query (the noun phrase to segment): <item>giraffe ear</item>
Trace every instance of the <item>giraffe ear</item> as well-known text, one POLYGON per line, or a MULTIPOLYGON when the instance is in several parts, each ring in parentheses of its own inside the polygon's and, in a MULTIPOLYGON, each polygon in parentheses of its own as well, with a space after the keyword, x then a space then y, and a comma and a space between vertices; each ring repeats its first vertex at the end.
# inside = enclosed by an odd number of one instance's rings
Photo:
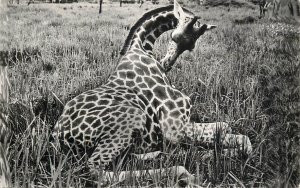
POLYGON ((211 30, 215 28, 217 28, 217 26, 215 25, 211 25, 207 24, 207 26, 206 30, 211 30))
POLYGON ((183 9, 182 8, 178 2, 176 1, 178 0, 174 0, 174 14, 177 19, 181 19, 180 18, 184 13, 183 9))

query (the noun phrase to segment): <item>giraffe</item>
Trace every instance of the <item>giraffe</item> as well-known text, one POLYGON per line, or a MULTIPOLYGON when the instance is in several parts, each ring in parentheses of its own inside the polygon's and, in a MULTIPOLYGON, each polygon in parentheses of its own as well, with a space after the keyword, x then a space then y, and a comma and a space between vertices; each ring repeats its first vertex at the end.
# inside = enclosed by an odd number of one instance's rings
MULTIPOLYGON (((53 137, 59 141, 61 147, 72 151, 75 157, 88 156, 88 165, 91 170, 104 168, 118 157, 126 153, 142 154, 162 150, 165 141, 172 144, 177 144, 185 138, 195 139, 201 143, 208 145, 213 144, 215 135, 218 129, 225 132, 229 129, 226 123, 203 124, 190 122, 190 115, 191 105, 190 98, 172 86, 166 74, 174 63, 177 57, 186 50, 192 50, 197 39, 207 31, 216 27, 205 24, 201 24, 198 17, 188 10, 181 7, 178 3, 174 1, 174 5, 158 8, 148 12, 141 17, 131 29, 123 47, 121 51, 122 57, 116 69, 108 79, 107 83, 95 89, 84 92, 68 102, 65 106, 63 112, 54 128, 53 137), (164 31, 174 29, 171 35, 173 41, 170 46, 166 56, 161 63, 154 58, 152 50, 156 40, 164 31)), ((234 142, 244 148, 246 153, 251 153, 252 147, 248 137, 241 135, 226 134, 224 138, 224 145, 229 146, 234 142)))

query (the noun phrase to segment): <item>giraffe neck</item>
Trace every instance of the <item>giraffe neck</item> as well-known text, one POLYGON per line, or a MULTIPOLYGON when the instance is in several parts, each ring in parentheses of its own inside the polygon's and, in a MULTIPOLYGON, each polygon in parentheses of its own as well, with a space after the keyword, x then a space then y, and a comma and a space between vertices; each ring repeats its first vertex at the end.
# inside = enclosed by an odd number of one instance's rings
POLYGON ((173 10, 173 5, 169 6, 156 9, 147 13, 132 27, 121 52, 122 55, 126 54, 126 52, 130 51, 134 51, 134 49, 140 49, 144 51, 148 54, 152 55, 153 46, 157 38, 164 32, 175 28, 178 22, 174 15, 173 10))

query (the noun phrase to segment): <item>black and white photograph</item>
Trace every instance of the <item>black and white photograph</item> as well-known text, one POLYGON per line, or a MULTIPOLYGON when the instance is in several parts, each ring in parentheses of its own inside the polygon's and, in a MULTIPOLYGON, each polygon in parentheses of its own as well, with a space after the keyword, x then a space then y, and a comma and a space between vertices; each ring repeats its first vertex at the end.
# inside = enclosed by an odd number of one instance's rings
POLYGON ((178 187, 201 188, 300 188, 300 0, 0 0, 0 188, 131 188, 178 187))

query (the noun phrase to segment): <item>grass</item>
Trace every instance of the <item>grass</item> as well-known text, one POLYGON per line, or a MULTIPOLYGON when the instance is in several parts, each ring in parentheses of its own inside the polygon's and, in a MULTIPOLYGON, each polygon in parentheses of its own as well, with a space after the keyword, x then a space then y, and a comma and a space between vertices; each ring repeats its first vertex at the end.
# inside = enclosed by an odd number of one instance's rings
MULTIPOLYGON (((299 106, 299 53, 300 49, 298 32, 295 25, 280 22, 256 21, 251 24, 236 24, 235 20, 251 16, 257 18, 260 11, 249 6, 241 7, 234 6, 204 7, 195 7, 193 3, 186 3, 186 7, 202 17, 203 22, 218 25, 218 28, 200 38, 193 52, 185 52, 178 60, 173 69, 168 75, 175 86, 192 98, 193 106, 192 120, 199 122, 228 121, 235 133, 249 136, 254 148, 253 154, 247 157, 229 158, 216 154, 211 161, 207 160, 208 149, 202 149, 195 145, 189 146, 185 153, 180 146, 164 151, 170 153, 152 161, 143 162, 131 159, 123 165, 123 169, 131 170, 143 168, 164 168, 176 165, 183 165, 192 173, 198 174, 200 183, 208 186, 293 187, 299 184, 299 137, 300 133, 299 106)), ((99 15, 97 4, 79 3, 80 4, 56 4, 10 5, 8 12, 9 19, 7 24, 9 30, 4 37, 7 44, 5 49, 9 54, 9 71, 11 86, 11 125, 16 131, 9 149, 9 160, 14 187, 82 187, 96 185, 92 182, 99 180, 86 173, 84 160, 79 163, 73 161, 66 155, 58 153, 49 141, 52 128, 60 114, 64 104, 77 94, 103 84, 118 63, 120 49, 129 30, 139 15, 157 6, 145 4, 140 8, 136 5, 103 4, 103 14, 99 15)), ((115 186, 173 186, 173 177, 157 177, 151 180, 133 178, 115 186)), ((162 58, 166 50, 166 45, 170 38, 168 32, 157 41, 154 53, 158 59, 162 58)))

